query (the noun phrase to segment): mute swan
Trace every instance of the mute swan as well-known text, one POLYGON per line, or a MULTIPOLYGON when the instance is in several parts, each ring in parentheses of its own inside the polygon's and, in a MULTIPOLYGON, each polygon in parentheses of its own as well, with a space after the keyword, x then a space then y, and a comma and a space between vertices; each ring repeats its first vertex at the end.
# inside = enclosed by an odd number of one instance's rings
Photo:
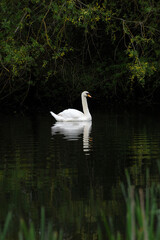
POLYGON ((91 96, 88 91, 83 91, 85 92, 82 92, 81 96, 83 112, 80 111, 75 109, 67 109, 63 111, 58 114, 53 113, 52 111, 50 112, 52 116, 56 119, 56 121, 68 122, 79 121, 91 121, 92 119, 91 115, 89 111, 87 101, 87 97, 91 97, 91 96))

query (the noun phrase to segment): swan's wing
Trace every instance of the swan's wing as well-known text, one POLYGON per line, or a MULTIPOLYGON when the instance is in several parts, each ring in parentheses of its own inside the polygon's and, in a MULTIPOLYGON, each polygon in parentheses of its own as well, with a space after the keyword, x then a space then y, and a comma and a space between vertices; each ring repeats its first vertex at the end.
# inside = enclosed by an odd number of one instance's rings
POLYGON ((71 119, 76 118, 74 119, 79 118, 80 118, 84 116, 84 115, 81 111, 74 109, 67 109, 63 111, 58 114, 60 116, 66 119, 69 118, 73 118, 71 119))

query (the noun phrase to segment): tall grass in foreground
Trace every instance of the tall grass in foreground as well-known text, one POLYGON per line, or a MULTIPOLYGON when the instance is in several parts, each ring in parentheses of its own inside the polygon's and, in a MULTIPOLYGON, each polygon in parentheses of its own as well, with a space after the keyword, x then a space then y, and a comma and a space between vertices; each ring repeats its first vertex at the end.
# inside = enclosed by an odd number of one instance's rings
MULTIPOLYGON (((41 208, 41 218, 40 229, 38 233, 37 232, 33 222, 32 224, 31 222, 30 226, 27 226, 27 225, 23 219, 20 220, 20 225, 19 230, 18 234, 17 232, 18 238, 15 239, 24 240, 37 240, 35 239, 44 240, 62 240, 63 238, 63 233, 60 229, 59 233, 58 231, 54 231, 51 223, 49 223, 46 227, 45 217, 45 213, 44 208, 41 208)), ((9 233, 9 226, 12 222, 11 223, 12 214, 9 212, 6 219, 3 230, 1 228, 0 235, 0 240, 4 240, 9 238, 7 238, 7 233, 9 233)))
MULTIPOLYGON (((122 185, 122 190, 124 195, 126 206, 126 232, 122 235, 119 231, 113 232, 109 226, 108 222, 103 212, 101 213, 106 232, 107 238, 109 240, 159 240, 160 238, 160 183, 152 183, 151 186, 146 186, 145 190, 141 188, 135 190, 135 187, 131 185, 129 176, 127 174, 128 186, 128 190, 125 189, 124 185, 122 185)), ((104 239, 100 228, 98 230, 98 239, 104 239)))
MULTIPOLYGON (((122 191, 123 192, 126 206, 126 224, 126 232, 122 233, 115 229, 111 227, 105 213, 103 209, 98 210, 101 217, 101 224, 97 224, 97 228, 94 229, 94 235, 92 239, 99 240, 160 240, 160 202, 158 201, 160 198, 160 184, 156 183, 155 185, 154 183, 149 186, 148 182, 145 188, 141 188, 137 189, 133 186, 131 184, 129 176, 127 174, 128 186, 126 189, 124 185, 122 185, 122 191)), ((64 240, 74 239, 76 240, 73 236, 65 235, 65 231, 56 231, 51 223, 46 224, 45 217, 45 212, 43 207, 41 210, 40 229, 37 231, 33 222, 28 227, 23 219, 20 220, 20 224, 16 239, 23 240, 37 240, 35 239, 44 240, 64 240)), ((2 229, 0 229, 0 240, 8 239, 7 236, 10 230, 10 224, 12 224, 12 214, 8 213, 6 220, 2 229)), ((77 238, 84 240, 84 239, 89 240, 85 237, 77 238)))

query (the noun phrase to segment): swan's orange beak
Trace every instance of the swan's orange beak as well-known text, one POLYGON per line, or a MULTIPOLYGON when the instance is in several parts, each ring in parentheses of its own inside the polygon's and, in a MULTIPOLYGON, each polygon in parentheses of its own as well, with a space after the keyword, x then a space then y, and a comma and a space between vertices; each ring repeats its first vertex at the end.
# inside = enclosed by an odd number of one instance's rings
POLYGON ((87 97, 93 98, 92 97, 90 94, 87 94, 87 97))

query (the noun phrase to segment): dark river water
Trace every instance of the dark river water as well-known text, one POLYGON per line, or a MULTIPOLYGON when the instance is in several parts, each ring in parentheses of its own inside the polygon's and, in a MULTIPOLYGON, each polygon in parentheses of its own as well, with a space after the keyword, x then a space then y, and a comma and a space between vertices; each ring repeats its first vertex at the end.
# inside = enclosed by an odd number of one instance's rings
POLYGON ((115 110, 97 111, 92 113, 93 119, 92 123, 88 122, 76 123, 56 123, 50 114, 44 114, 32 116, 16 114, 14 115, 0 115, 0 223, 3 223, 8 212, 12 210, 14 222, 12 229, 13 234, 17 231, 19 224, 19 219, 23 218, 29 223, 33 221, 37 229, 39 227, 41 207, 44 206, 47 220, 52 220, 55 229, 62 228, 75 239, 84 239, 84 234, 88 240, 94 238, 94 228, 98 214, 97 209, 102 208, 108 218, 112 218, 118 229, 123 229, 125 221, 125 213, 124 200, 121 189, 121 182, 126 182, 125 170, 128 170, 133 184, 138 187, 146 185, 146 169, 148 168, 150 172, 150 181, 159 181, 157 162, 160 158, 160 116, 157 110, 149 109, 148 111, 134 110, 122 111, 119 109, 115 110))

